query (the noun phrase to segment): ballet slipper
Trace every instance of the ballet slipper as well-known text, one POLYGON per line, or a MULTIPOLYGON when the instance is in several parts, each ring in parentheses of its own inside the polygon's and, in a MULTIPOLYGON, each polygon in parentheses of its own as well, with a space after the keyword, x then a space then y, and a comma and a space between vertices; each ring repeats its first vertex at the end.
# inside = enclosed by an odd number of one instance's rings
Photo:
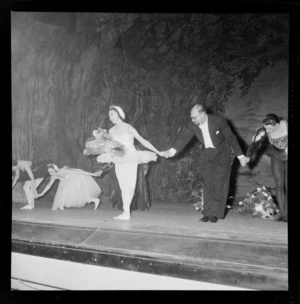
POLYGON ((126 212, 123 213, 118 216, 113 217, 114 219, 125 220, 130 220, 131 217, 129 213, 124 213, 126 212))
POLYGON ((93 198, 93 202, 95 203, 94 211, 95 210, 98 208, 100 201, 100 199, 98 198, 94 199, 93 198))
POLYGON ((21 208, 20 209, 30 210, 34 208, 34 207, 30 205, 27 205, 21 208))

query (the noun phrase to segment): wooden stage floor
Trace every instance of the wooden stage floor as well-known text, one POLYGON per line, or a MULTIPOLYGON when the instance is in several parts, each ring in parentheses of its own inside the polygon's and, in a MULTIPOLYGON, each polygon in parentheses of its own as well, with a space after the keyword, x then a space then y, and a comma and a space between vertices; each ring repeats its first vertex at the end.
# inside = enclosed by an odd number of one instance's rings
POLYGON ((97 210, 93 210, 94 204, 89 204, 82 208, 70 208, 63 211, 51 211, 51 202, 38 202, 34 210, 21 210, 22 204, 13 203, 12 221, 12 251, 17 252, 90 264, 181 278, 258 290, 288 290, 287 223, 264 219, 254 218, 248 215, 240 215, 235 208, 229 210, 225 219, 214 223, 200 223, 201 213, 195 210, 191 203, 164 203, 154 202, 149 211, 133 211, 131 221, 114 220, 113 217, 119 214, 121 210, 113 209, 108 200, 104 198, 102 203, 97 210))

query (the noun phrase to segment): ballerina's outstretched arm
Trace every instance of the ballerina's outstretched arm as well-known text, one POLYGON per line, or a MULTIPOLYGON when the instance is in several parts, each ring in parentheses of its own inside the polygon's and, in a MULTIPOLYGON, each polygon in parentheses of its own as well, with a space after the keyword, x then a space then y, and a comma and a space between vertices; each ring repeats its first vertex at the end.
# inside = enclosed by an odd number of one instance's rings
POLYGON ((141 136, 134 127, 130 126, 129 129, 130 134, 136 139, 145 147, 152 151, 161 156, 162 153, 155 148, 152 144, 141 136))
POLYGON ((45 193, 49 191, 49 190, 52 186, 54 183, 56 179, 57 179, 59 178, 54 175, 52 175, 49 182, 42 192, 36 196, 38 197, 36 198, 42 197, 45 193))

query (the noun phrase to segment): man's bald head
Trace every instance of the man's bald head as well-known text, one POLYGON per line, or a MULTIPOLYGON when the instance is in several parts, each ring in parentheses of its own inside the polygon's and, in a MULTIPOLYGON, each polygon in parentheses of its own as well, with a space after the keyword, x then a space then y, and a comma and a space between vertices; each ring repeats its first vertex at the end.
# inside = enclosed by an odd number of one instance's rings
POLYGON ((195 104, 191 110, 191 116, 192 122, 198 126, 206 121, 206 113, 207 111, 205 106, 201 104, 195 104))

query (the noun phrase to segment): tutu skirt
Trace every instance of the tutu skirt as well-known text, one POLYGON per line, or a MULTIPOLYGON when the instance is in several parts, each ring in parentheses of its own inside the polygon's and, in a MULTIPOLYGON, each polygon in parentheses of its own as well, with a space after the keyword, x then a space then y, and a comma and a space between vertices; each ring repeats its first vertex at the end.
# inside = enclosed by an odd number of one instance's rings
POLYGON ((146 163, 157 160, 157 156, 156 153, 148 151, 129 151, 131 152, 127 152, 124 156, 120 156, 113 153, 106 153, 102 154, 97 157, 97 161, 100 163, 105 163, 126 164, 141 164, 146 163))
POLYGON ((91 202, 93 198, 98 198, 101 192, 101 190, 99 186, 96 182, 91 176, 87 175, 74 174, 70 174, 69 176, 59 182, 59 185, 55 196, 53 205, 51 210, 55 210, 59 208, 70 207, 83 207, 87 203, 91 202))

